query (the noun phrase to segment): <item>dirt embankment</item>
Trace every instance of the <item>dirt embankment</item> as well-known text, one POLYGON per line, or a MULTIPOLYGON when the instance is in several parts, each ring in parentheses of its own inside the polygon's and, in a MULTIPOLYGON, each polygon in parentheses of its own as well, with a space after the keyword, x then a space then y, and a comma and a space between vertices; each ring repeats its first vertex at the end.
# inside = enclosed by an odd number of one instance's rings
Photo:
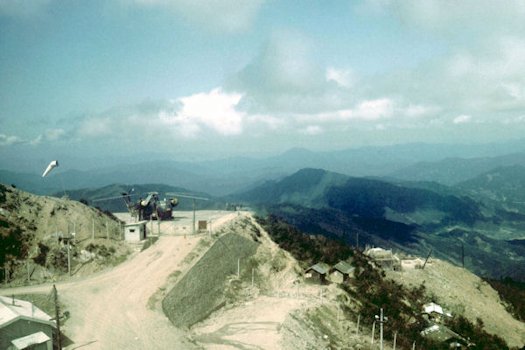
POLYGON ((162 303, 163 310, 174 325, 180 328, 187 328, 207 317, 215 310, 225 303, 225 291, 227 283, 229 277, 237 273, 238 259, 245 261, 254 254, 257 249, 258 243, 234 233, 229 233, 220 237, 165 297, 162 303))

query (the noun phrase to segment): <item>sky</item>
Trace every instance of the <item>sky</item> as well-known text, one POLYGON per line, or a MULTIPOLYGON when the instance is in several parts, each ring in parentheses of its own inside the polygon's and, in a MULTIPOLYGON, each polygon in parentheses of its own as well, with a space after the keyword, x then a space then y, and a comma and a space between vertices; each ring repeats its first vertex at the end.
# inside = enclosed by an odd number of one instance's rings
POLYGON ((523 138, 525 126, 525 2, 518 0, 357 0, 351 1, 239 0, 0 0, 0 166, 18 161, 22 167, 39 160, 63 157, 91 164, 99 159, 163 157, 173 160, 196 160, 240 156, 276 154, 297 147, 319 151, 416 142, 439 143, 488 143, 523 138))

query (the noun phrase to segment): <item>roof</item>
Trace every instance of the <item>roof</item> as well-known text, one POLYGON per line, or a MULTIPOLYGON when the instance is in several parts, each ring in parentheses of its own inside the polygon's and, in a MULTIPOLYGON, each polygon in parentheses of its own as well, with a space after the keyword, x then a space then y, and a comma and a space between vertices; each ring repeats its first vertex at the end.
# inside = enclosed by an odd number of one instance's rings
POLYGON ((125 227, 138 226, 143 226, 147 224, 149 222, 145 220, 141 221, 128 223, 124 225, 125 227))
POLYGON ((30 302, 18 299, 15 299, 10 297, 0 296, 0 329, 19 319, 23 319, 46 324, 55 327, 55 322, 51 321, 51 317, 30 302))
POLYGON ((330 268, 330 267, 328 264, 324 263, 317 263, 306 270, 306 271, 313 270, 320 274, 326 274, 329 272, 330 268))
POLYGON ((13 340, 10 342, 18 349, 25 349, 33 345, 44 343, 50 340, 52 340, 43 332, 41 331, 36 333, 13 340))
POLYGON ((464 341, 464 338, 458 334, 448 328, 444 326, 435 324, 421 331, 421 335, 428 338, 438 342, 444 342, 451 339, 456 339, 464 341))
POLYGON ((333 268, 333 269, 338 271, 344 274, 348 274, 354 270, 354 267, 349 263, 345 261, 340 261, 340 262, 336 264, 333 268))
POLYGON ((433 312, 440 314, 444 314, 443 310, 441 306, 432 302, 427 304, 426 304, 423 306, 424 312, 429 314, 433 312))

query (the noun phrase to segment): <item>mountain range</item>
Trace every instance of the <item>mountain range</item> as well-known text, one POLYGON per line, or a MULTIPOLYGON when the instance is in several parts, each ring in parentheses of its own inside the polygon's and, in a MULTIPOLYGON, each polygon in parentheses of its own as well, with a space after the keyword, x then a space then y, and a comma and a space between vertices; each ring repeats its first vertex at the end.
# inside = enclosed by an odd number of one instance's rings
POLYGON ((4 170, 0 170, 0 183, 14 184, 19 188, 38 194, 46 194, 75 189, 102 187, 112 183, 129 184, 159 183, 220 196, 248 190, 262 184, 268 180, 279 180, 303 168, 319 168, 351 176, 371 176, 410 181, 432 181, 447 185, 451 185, 468 180, 496 168, 517 165, 525 165, 525 139, 499 144, 475 145, 412 144, 351 149, 336 151, 316 152, 304 149, 292 149, 279 155, 263 158, 237 157, 204 161, 179 161, 168 158, 143 160, 147 157, 139 157, 135 160, 115 161, 109 165, 101 160, 98 167, 93 159, 89 163, 91 167, 87 169, 77 160, 66 158, 48 177, 42 178, 41 174, 47 163, 41 165, 42 170, 35 170, 35 164, 29 172, 28 165, 15 165, 8 161, 4 162, 4 170))

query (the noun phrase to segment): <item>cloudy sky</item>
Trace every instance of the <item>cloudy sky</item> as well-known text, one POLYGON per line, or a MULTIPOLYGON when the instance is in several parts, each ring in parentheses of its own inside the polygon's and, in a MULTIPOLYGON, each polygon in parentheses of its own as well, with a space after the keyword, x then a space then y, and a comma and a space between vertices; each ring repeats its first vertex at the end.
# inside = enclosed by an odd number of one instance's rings
POLYGON ((170 159, 184 160, 278 153, 296 146, 316 150, 332 150, 366 146, 417 142, 440 143, 481 143, 521 138, 525 130, 525 2, 518 0, 367 0, 360 1, 230 0, 0 0, 0 162, 7 163, 17 157, 23 162, 35 161, 31 155, 54 158, 67 155, 83 159, 141 154, 162 154, 170 159))

